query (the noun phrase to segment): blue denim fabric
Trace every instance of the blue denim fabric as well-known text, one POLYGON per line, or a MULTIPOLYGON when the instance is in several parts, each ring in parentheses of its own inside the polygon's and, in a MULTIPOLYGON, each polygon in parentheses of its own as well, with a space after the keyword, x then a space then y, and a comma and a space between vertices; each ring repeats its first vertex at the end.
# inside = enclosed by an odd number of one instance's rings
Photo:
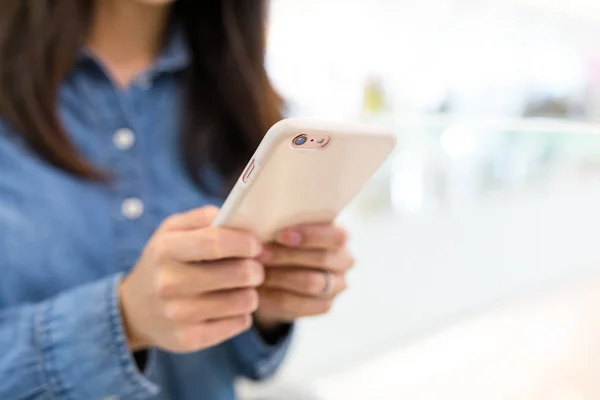
MULTIPOLYGON (((109 172, 114 180, 108 185, 82 181, 44 163, 31 153, 7 123, 0 120, 0 400, 25 399, 203 399, 226 400, 235 399, 234 380, 242 376, 257 379, 269 376, 277 369, 287 350, 289 338, 277 346, 268 346, 253 329, 220 345, 194 354, 176 355, 154 349, 150 351, 148 368, 141 374, 127 347, 120 313, 117 288, 122 278, 134 265, 147 240, 163 220, 171 214, 210 204, 220 204, 222 199, 202 192, 190 181, 183 168, 178 149, 178 133, 180 129, 180 74, 188 64, 188 52, 181 38, 175 35, 153 67, 126 89, 116 89, 99 61, 84 51, 59 92, 60 115, 67 131, 83 155, 99 168, 109 172), (115 133, 124 128, 134 131, 134 140, 115 142, 115 133), (137 199, 138 208, 133 212, 122 211, 126 199, 137 199)), ((206 173, 208 184, 218 183, 218 175, 206 173)))

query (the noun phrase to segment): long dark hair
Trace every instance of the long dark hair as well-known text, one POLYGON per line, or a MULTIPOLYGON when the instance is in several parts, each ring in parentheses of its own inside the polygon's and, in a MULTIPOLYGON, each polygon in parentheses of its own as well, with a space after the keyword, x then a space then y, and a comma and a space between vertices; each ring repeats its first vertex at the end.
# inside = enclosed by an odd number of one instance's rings
MULTIPOLYGON (((185 106, 181 148, 184 162, 193 179, 199 182, 202 168, 210 162, 229 182, 236 176, 254 150, 267 128, 281 118, 282 102, 271 85, 265 70, 266 23, 268 0, 179 0, 172 5, 172 16, 183 29, 192 53, 191 65, 185 75, 185 106)), ((58 114, 58 88, 73 67, 78 52, 87 36, 92 15, 94 0, 1 0, 0 5, 0 116, 19 133, 38 156, 50 164, 71 174, 85 179, 100 180, 105 178, 104 171, 99 171, 78 153, 61 124, 58 114)))

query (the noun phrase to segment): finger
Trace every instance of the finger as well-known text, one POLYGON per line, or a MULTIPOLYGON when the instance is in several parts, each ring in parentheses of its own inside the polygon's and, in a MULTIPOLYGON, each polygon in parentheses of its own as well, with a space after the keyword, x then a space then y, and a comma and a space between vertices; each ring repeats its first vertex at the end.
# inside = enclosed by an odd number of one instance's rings
MULTIPOLYGON (((299 268, 281 269, 274 269, 270 268, 267 272, 265 281, 263 287, 274 289, 285 290, 301 295, 315 297, 320 296, 328 289, 327 274, 323 272, 312 269, 299 268)), ((331 274, 331 289, 327 297, 334 297, 346 289, 347 285, 344 274, 331 274)))
POLYGON ((175 323, 184 324, 196 324, 201 322, 251 314, 258 308, 259 301, 257 291, 252 289, 239 289, 230 291, 217 292, 191 298, 187 298, 174 300, 167 303, 164 308, 165 316, 175 323))
POLYGON ((163 268, 156 276, 156 286, 159 296, 164 299, 187 296, 198 295, 204 293, 225 290, 257 287, 263 283, 265 274, 263 265, 255 260, 245 259, 241 260, 226 260, 194 264, 176 264, 163 268))
POLYGON ((181 330, 174 332, 179 344, 179 351, 183 354, 217 345, 249 329, 252 325, 252 319, 251 315, 245 315, 229 318, 205 322, 200 324, 187 326, 181 330))
POLYGON ((312 225, 303 225, 283 230, 276 237, 276 242, 286 246, 303 248, 308 249, 334 249, 344 247, 347 241, 347 234, 346 230, 333 224, 316 224, 312 225))
POLYGON ((334 301, 330 299, 304 296, 292 293, 287 291, 263 287, 259 289, 260 308, 262 313, 270 315, 279 315, 283 321, 292 321, 298 318, 324 314, 330 311, 334 301))
POLYGON ((324 250, 308 250, 294 249, 277 245, 267 246, 261 254, 259 261, 270 267, 299 266, 327 270, 336 273, 341 273, 350 269, 354 264, 354 260, 351 254, 345 248, 330 251, 324 250))
POLYGON ((180 262, 196 262, 234 258, 253 258, 260 254, 262 250, 262 244, 258 239, 249 233, 235 230, 215 227, 186 231, 170 232, 164 239, 164 245, 172 258, 180 262))
POLYGON ((220 209, 213 205, 199 208, 179 214, 173 215, 166 219, 161 226, 161 229, 166 231, 189 230, 199 229, 211 226, 214 220, 217 216, 220 209))

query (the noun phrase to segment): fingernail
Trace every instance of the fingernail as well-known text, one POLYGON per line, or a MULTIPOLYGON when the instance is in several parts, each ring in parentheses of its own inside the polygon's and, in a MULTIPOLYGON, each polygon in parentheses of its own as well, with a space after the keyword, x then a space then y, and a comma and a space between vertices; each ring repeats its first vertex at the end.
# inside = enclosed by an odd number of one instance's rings
POLYGON ((280 234, 280 241, 284 244, 292 246, 297 246, 301 244, 302 242, 302 236, 299 232, 295 231, 285 231, 280 234))

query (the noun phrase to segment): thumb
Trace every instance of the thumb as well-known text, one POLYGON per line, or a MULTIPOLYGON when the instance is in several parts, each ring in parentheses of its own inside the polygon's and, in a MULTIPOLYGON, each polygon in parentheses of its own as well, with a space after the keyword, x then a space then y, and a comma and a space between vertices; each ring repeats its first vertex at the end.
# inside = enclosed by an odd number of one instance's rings
POLYGON ((206 206, 183 213, 174 215, 168 218, 162 225, 162 229, 169 231, 192 230, 205 228, 211 226, 219 212, 219 208, 215 206, 206 206))

